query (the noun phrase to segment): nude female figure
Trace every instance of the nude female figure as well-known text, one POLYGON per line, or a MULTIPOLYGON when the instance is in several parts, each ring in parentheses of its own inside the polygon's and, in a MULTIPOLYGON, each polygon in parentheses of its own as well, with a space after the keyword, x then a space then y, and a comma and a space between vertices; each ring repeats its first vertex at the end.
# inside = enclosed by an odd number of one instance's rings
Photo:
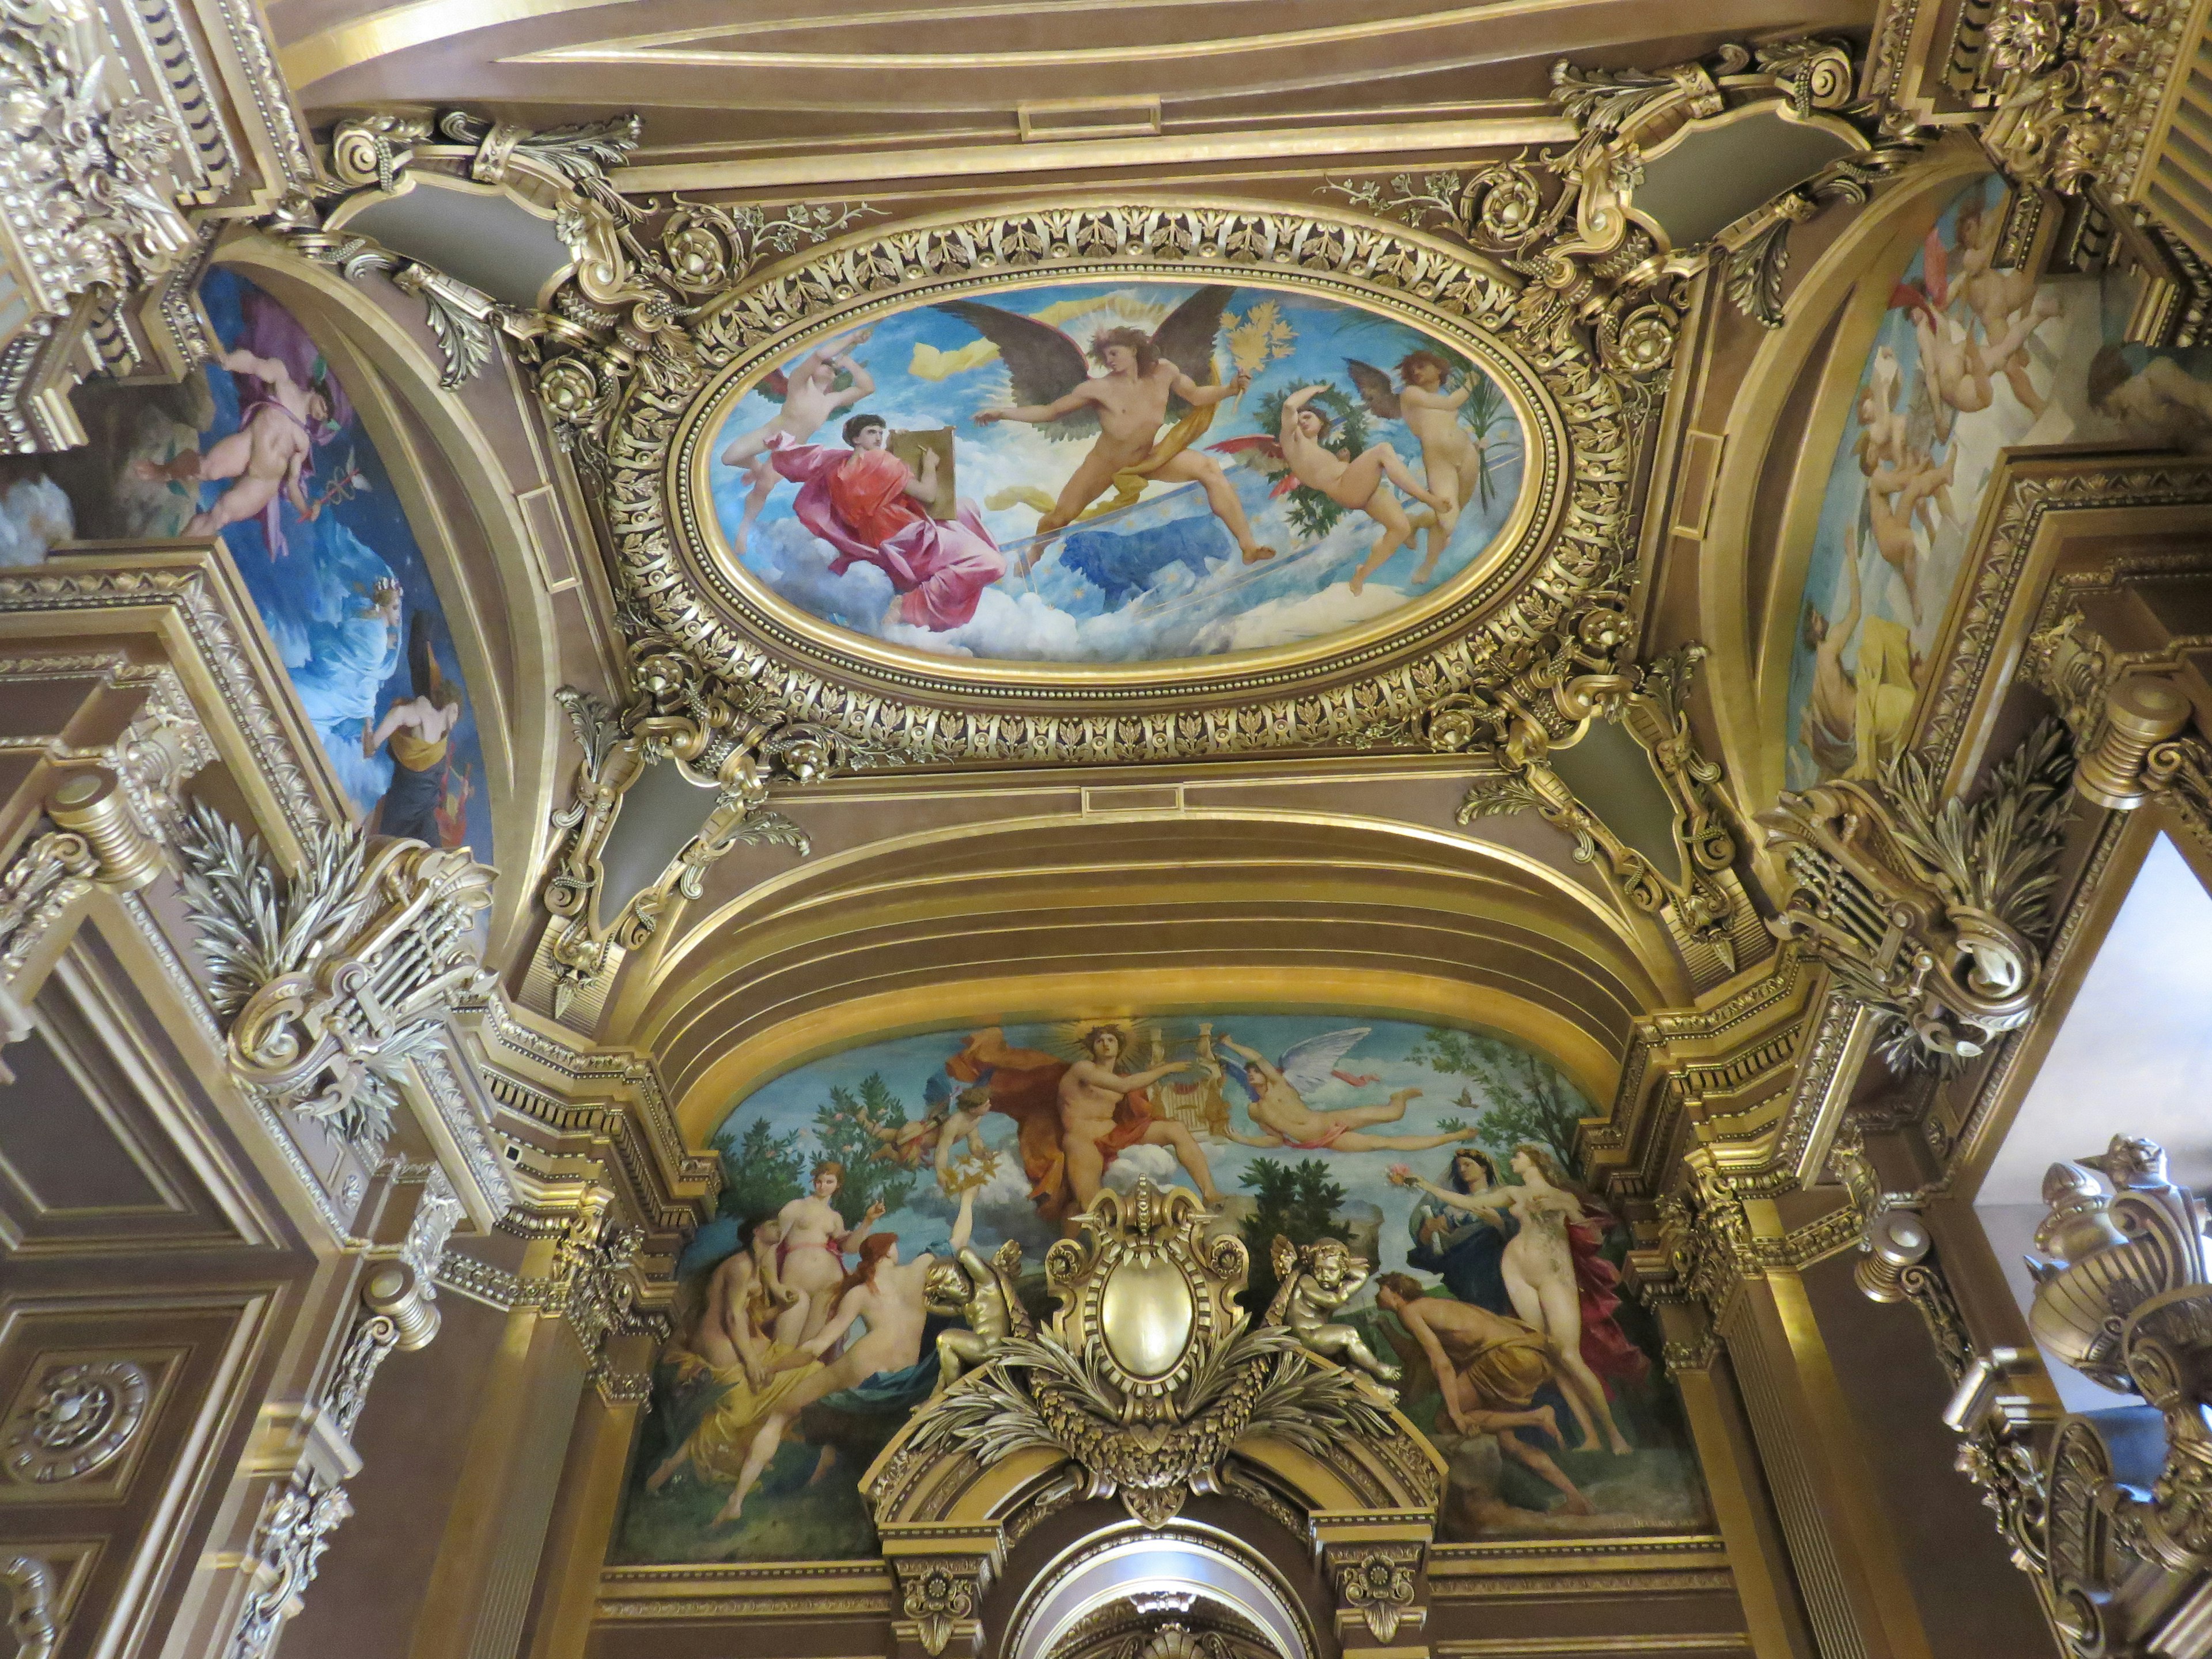
POLYGON ((1383 532, 1350 579, 1350 592, 1359 594, 1366 580, 1406 544, 1415 527, 1404 508, 1385 486, 1385 480, 1440 514, 1448 501, 1423 485, 1388 444, 1376 445, 1350 460, 1323 444, 1331 424, 1322 411, 1310 406, 1310 399, 1328 387, 1318 383, 1291 393, 1284 402, 1279 440, 1285 462, 1299 482, 1319 490, 1343 506, 1363 513, 1380 525, 1383 532))
POLYGON ((842 1164, 825 1159, 814 1166, 811 1193, 786 1203, 776 1218, 782 1236, 778 1249, 778 1267, 781 1283, 805 1295, 779 1316, 775 1332, 776 1341, 797 1346, 817 1334, 832 1316, 835 1294, 845 1278, 844 1255, 858 1249, 884 1211, 881 1203, 871 1204, 859 1226, 849 1230, 831 1201, 845 1177, 842 1164))
POLYGON ((752 1387, 762 1388, 768 1377, 772 1316, 797 1305, 803 1296, 780 1283, 775 1256, 782 1235, 775 1219, 758 1221, 741 1240, 740 1249, 716 1268, 708 1283, 707 1305, 702 1315, 693 1346, 699 1357, 718 1370, 740 1364, 752 1387))
POLYGON ((1434 1185, 1398 1165, 1389 1172, 1394 1183, 1416 1185, 1442 1203, 1472 1213, 1505 1204, 1520 1222, 1520 1230, 1505 1246, 1500 1262, 1507 1292, 1521 1321, 1550 1338, 1556 1352, 1563 1390, 1584 1437, 1577 1449, 1590 1449, 1601 1424, 1610 1450, 1626 1455, 1633 1450, 1613 1418, 1603 1384, 1583 1357, 1580 1297, 1566 1229, 1584 1216, 1578 1200, 1556 1186, 1525 1147, 1513 1154, 1510 1167, 1523 1184, 1466 1195, 1434 1185))
MULTIPOLYGON (((872 1236, 862 1246, 859 1267, 842 1277, 833 1317, 778 1366, 779 1370, 821 1360, 858 1322, 865 1333, 778 1401, 755 1431, 737 1485, 714 1519, 717 1525, 737 1520, 749 1493, 781 1443, 787 1427, 805 1406, 882 1373, 898 1371, 918 1364, 928 1310, 927 1278, 938 1258, 925 1251, 907 1264, 900 1264, 896 1234, 872 1236)), ((972 1237, 975 1188, 964 1189, 951 1237, 951 1255, 956 1259, 972 1237)))

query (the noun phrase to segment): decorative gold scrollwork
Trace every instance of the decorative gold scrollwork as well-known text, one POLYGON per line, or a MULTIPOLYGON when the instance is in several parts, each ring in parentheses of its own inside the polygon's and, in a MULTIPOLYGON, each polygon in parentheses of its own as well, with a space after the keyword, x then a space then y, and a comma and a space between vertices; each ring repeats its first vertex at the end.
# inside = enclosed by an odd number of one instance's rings
POLYGON ((2048 720, 1993 769, 1984 795, 1972 805, 1945 793, 1936 773, 1909 751, 1885 764, 1878 784, 1844 779, 1783 798, 1762 819, 1772 844, 1784 846, 1794 890, 1773 928, 1826 963, 1843 989, 1883 1016, 1878 1042, 1893 1065, 1954 1066, 1985 1051, 1995 1038, 2027 1023, 2040 1000, 2042 962, 2039 945, 2070 797, 2071 750, 2063 725, 2048 720))
MULTIPOLYGON (((1133 1517, 1155 1528, 1173 1519, 1191 1493, 1218 1491, 1232 1448, 1245 1436, 1269 1436, 1326 1457, 1347 1434, 1387 1446, 1411 1432, 1376 1384, 1324 1358, 1297 1328, 1273 1322, 1255 1327, 1237 1302, 1249 1270, 1246 1247, 1185 1188, 1161 1189, 1141 1179, 1127 1193, 1106 1189, 1079 1219, 1084 1237, 1057 1241, 1045 1257, 1045 1284, 1060 1305, 1048 1328, 1030 1331, 1024 1318, 976 1346, 975 1363, 920 1410, 875 1464, 867 1496, 880 1517, 903 1500, 921 1472, 947 1454, 994 1462, 1023 1448, 1047 1448, 1067 1459, 1086 1497, 1120 1496, 1133 1517)), ((1424 1460, 1427 1501, 1434 1501, 1435 1474, 1424 1460)), ((993 1264, 1011 1279, 1018 1257, 993 1264)))

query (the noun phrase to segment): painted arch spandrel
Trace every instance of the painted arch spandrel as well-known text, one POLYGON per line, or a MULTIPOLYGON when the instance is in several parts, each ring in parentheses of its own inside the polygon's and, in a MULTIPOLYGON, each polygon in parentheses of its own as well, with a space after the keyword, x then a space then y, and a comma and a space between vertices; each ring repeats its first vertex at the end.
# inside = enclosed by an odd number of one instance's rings
POLYGON ((470 849, 484 863, 495 859, 476 712, 429 571, 382 459, 344 386, 306 326, 276 300, 234 271, 217 267, 203 280, 198 295, 216 332, 219 357, 172 386, 87 381, 73 398, 90 441, 74 453, 0 460, 0 564, 30 564, 68 540, 219 538, 235 563, 347 799, 374 832, 470 849))
POLYGON ((1801 790, 1829 777, 1871 778, 1908 732, 1967 560, 1978 518, 2002 453, 2011 447, 2111 443, 2203 452, 2212 446, 2212 350, 2154 351, 2122 343, 2128 303, 2122 277, 2048 278, 1994 266, 2008 201, 2002 180, 1989 175, 1969 183, 1946 205, 1901 275, 1890 284, 1826 483, 1793 654, 1787 702, 1786 786, 1801 790))
POLYGON ((1503 1037, 1358 1017, 1241 1013, 955 1030, 857 1046, 768 1083, 732 1109, 715 1136, 726 1182, 718 1212, 682 1258, 673 1335, 659 1358, 611 1553, 621 1562, 828 1559, 875 1553, 858 1477, 938 1382, 935 1336, 952 1322, 928 1310, 919 1261, 970 1241, 988 1254, 1010 1237, 1024 1246, 1025 1291, 1043 1316, 1042 1254, 1091 1192, 1146 1177, 1206 1192, 1251 1249, 1255 1313, 1274 1290, 1267 1249, 1273 1237, 1343 1237, 1376 1272, 1343 1313, 1384 1361, 1403 1366, 1402 1407, 1449 1462, 1442 1534, 1453 1540, 1679 1532, 1708 1526, 1711 1514, 1676 1393, 1660 1374, 1656 1328, 1620 1281, 1627 1230, 1582 1183, 1571 1145, 1589 1103, 1549 1061, 1503 1037), (865 1300, 884 1310, 875 1331, 855 1311, 865 1300))
POLYGON ((1328 299, 1233 285, 1144 283, 1054 284, 909 307, 781 362, 720 416, 708 469, 715 517, 740 566, 780 599, 821 621, 888 644, 939 656, 1012 662, 1121 665, 1189 659, 1307 643, 1419 604, 1477 562, 1510 524, 1521 493, 1526 445, 1519 417, 1497 380, 1462 351, 1405 322, 1328 299))

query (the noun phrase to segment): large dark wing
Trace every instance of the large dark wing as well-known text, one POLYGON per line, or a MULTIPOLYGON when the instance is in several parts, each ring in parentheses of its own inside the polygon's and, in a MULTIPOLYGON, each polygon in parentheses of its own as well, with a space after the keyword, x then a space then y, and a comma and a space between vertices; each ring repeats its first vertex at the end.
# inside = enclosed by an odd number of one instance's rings
POLYGON ((1384 420, 1398 420, 1401 413, 1400 402, 1385 372, 1364 362, 1346 358, 1346 362, 1350 378, 1371 413, 1384 420))
MULTIPOLYGON (((1171 312, 1153 332, 1152 340, 1159 353, 1200 386, 1213 385, 1218 380, 1213 350, 1223 315, 1235 289, 1228 285, 1213 284, 1200 288, 1171 312)), ((1170 419, 1179 418, 1188 408, 1181 399, 1170 399, 1168 413, 1170 419)))
MULTIPOLYGON (((1050 404, 1087 380, 1090 371, 1080 346, 1064 331, 1050 325, 1003 308, 968 301, 939 301, 934 307, 961 320, 998 347, 1008 369, 1014 402, 1024 404, 1050 404)), ((1080 437, 1097 431, 1095 414, 1086 410, 1053 423, 1047 429, 1054 437, 1080 437)))

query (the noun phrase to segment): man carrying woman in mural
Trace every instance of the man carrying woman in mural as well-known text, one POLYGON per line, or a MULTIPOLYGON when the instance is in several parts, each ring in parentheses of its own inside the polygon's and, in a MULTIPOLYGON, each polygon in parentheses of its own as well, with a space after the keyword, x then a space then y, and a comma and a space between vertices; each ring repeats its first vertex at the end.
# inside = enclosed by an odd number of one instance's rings
MULTIPOLYGON (((872 1233, 860 1243, 858 1262, 821 1301, 830 1312, 816 1335, 795 1346, 772 1336, 767 1321, 780 1321, 809 1297, 776 1312, 776 1304, 794 1293, 777 1283, 767 1253, 783 1254, 793 1243, 771 1220, 740 1229, 740 1251, 716 1272, 731 1275, 719 1295, 713 1288, 687 1350, 672 1351, 680 1385, 697 1379, 719 1389, 681 1441, 645 1480, 647 1491, 657 1491, 688 1466, 700 1480, 733 1487, 711 1524, 733 1523, 796 1420, 809 1407, 844 1405, 894 1419, 927 1396, 936 1377, 935 1357, 923 1358, 922 1340, 928 1313, 927 1279, 939 1257, 927 1251, 902 1265, 895 1233, 872 1233), (719 1365, 707 1354, 727 1340, 736 1363, 719 1365)), ((955 1258, 973 1237, 973 1188, 963 1193, 946 1254, 955 1258)), ((836 1460, 836 1442, 825 1443, 810 1481, 820 1481, 836 1460)))
POLYGON ((1612 1317, 1620 1303, 1618 1270, 1598 1253, 1608 1216, 1590 1195, 1565 1179, 1550 1152, 1530 1143, 1516 1148, 1510 1165, 1520 1184, 1468 1193, 1433 1185, 1403 1165, 1392 1166, 1389 1176, 1395 1184, 1415 1186, 1444 1206, 1470 1214, 1509 1206, 1519 1227, 1500 1252, 1499 1265, 1504 1288, 1518 1320, 1550 1339, 1556 1349, 1562 1390, 1583 1437, 1576 1449, 1594 1449, 1601 1428, 1607 1444, 1616 1455, 1633 1451, 1613 1414, 1602 1374, 1632 1380, 1643 1375, 1649 1364, 1612 1317))
MULTIPOLYGON (((923 1358, 922 1341, 928 1315, 930 1270, 940 1258, 927 1250, 902 1265, 895 1233, 872 1234, 860 1243, 857 1267, 842 1277, 832 1300, 836 1312, 813 1337, 777 1357, 769 1390, 702 1425, 699 1433, 714 1433, 705 1458, 694 1452, 693 1460, 716 1475, 726 1473, 738 1437, 749 1434, 732 1491, 715 1517, 714 1525, 733 1522, 799 1413, 808 1406, 844 1395, 858 1407, 876 1406, 901 1413, 927 1396, 935 1379, 935 1355, 923 1358), (826 1358, 857 1325, 861 1333, 832 1358, 826 1358), (786 1376, 799 1379, 788 1388, 777 1386, 786 1376)), ((975 1188, 963 1189, 945 1256, 956 1260, 972 1238, 975 1188)), ((821 1480, 836 1457, 835 1443, 826 1445, 811 1479, 821 1480)))
POLYGON ((862 414, 847 420, 842 429, 846 450, 800 443, 780 428, 766 436, 766 459, 778 474, 802 486, 793 510, 809 532, 836 550, 829 574, 840 575, 856 562, 874 565, 890 577, 896 595, 881 619, 884 629, 902 624, 942 633, 972 621, 982 592, 1006 573, 1005 558, 970 501, 943 501, 935 449, 925 450, 919 476, 885 447, 889 425, 879 415, 862 414))

